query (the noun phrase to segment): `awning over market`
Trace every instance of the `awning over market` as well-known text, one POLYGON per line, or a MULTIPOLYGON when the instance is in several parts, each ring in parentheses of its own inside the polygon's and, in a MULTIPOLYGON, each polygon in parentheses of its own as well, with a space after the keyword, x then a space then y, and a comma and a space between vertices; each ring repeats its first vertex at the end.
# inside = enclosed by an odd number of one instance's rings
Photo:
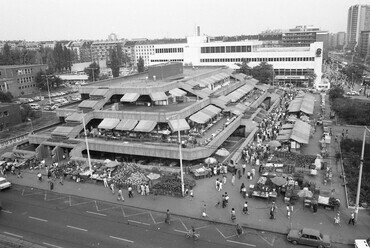
POLYGON ((201 124, 205 124, 207 122, 212 118, 203 112, 201 111, 200 111, 196 113, 192 115, 191 115, 189 119, 193 121, 194 122, 201 124))
POLYGON ((293 99, 290 103, 288 109, 289 112, 299 112, 301 107, 302 99, 303 98, 295 98, 297 99, 293 99))
POLYGON ((135 127, 138 122, 138 120, 128 119, 123 119, 125 120, 121 120, 119 123, 115 128, 116 130, 125 131, 131 131, 135 127))
POLYGON ((127 93, 119 100, 122 102, 134 102, 139 98, 140 94, 136 93, 127 93))
POLYGON ((103 120, 98 126, 99 129, 106 129, 110 130, 115 128, 119 123, 120 121, 119 119, 111 118, 104 118, 103 120))
POLYGON ((178 97, 185 96, 187 93, 184 91, 178 88, 173 88, 175 89, 172 89, 168 92, 172 95, 178 97))
POLYGON ((5 152, 5 153, 1 155, 1 158, 9 159, 13 159, 15 157, 13 152, 5 152))
POLYGON ((234 91, 226 96, 230 98, 232 102, 236 102, 237 101, 242 97, 244 96, 244 93, 241 92, 237 90, 234 91))
POLYGON ((101 89, 97 88, 99 89, 95 89, 89 94, 92 96, 103 96, 101 97, 105 96, 105 94, 110 90, 108 89, 101 89))
POLYGON ((83 121, 84 113, 80 113, 76 112, 74 113, 73 113, 65 119, 68 122, 78 122, 82 123, 83 121))
POLYGON ((243 112, 247 110, 249 108, 247 106, 241 103, 239 103, 235 106, 238 108, 242 110, 243 112))
POLYGON ((85 100, 81 102, 78 106, 78 107, 83 108, 91 108, 93 109, 95 105, 99 103, 99 101, 93 100, 85 100))
POLYGON ((67 136, 73 131, 74 127, 70 126, 57 126, 52 132, 51 134, 53 135, 62 136, 67 136))
POLYGON ((288 141, 290 139, 290 135, 289 134, 285 134, 283 135, 278 135, 276 139, 276 140, 281 141, 288 141))
POLYGON ((282 124, 282 129, 292 129, 294 126, 294 124, 284 124, 283 126, 282 124))
POLYGON ((208 115, 212 117, 212 118, 220 113, 221 113, 222 110, 220 108, 216 107, 213 105, 208 105, 208 106, 201 110, 204 112, 208 115))
POLYGON ((152 100, 153 101, 163 101, 168 99, 167 95, 163 92, 152 92, 151 94, 150 92, 150 96, 152 100))
POLYGON ((301 111, 307 114, 312 115, 314 110, 314 107, 315 97, 311 95, 307 94, 303 97, 303 98, 300 110, 301 111))
POLYGON ((190 127, 186 120, 184 119, 180 119, 178 120, 170 120, 169 123, 168 123, 172 131, 180 131, 189 130, 190 128, 190 127))
POLYGON ((299 143, 306 144, 310 143, 309 142, 310 133, 311 127, 309 124, 299 120, 297 120, 294 125, 290 139, 291 139, 299 143))
POLYGON ((134 130, 134 131, 139 132, 150 132, 154 129, 157 124, 157 122, 149 120, 141 120, 137 125, 134 130))
POLYGON ((279 131, 278 134, 280 135, 284 135, 289 134, 289 135, 292 133, 292 129, 283 129, 279 131))

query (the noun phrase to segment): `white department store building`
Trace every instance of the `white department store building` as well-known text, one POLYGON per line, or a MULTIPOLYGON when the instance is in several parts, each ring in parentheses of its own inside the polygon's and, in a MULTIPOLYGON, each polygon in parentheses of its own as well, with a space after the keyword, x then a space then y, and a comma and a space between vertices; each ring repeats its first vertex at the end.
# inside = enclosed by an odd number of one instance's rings
POLYGON ((161 44, 147 44, 140 49, 147 49, 146 53, 143 57, 146 65, 153 65, 171 61, 181 62, 185 65, 202 66, 227 66, 231 68, 238 68, 237 63, 241 63, 245 59, 249 62, 249 66, 253 67, 259 65, 263 60, 274 67, 274 83, 291 83, 294 85, 304 85, 309 81, 305 75, 312 70, 317 76, 314 85, 316 89, 321 84, 323 44, 322 42, 314 42, 308 47, 269 47, 262 42, 264 41, 252 40, 229 42, 213 42, 206 36, 195 36, 193 37, 187 37, 187 43, 161 44))

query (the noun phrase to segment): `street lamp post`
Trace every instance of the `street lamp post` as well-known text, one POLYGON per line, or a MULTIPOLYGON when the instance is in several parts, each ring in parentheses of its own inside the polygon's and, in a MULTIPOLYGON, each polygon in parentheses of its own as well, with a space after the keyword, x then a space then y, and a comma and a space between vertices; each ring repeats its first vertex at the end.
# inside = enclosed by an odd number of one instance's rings
POLYGON ((31 118, 27 118, 27 121, 29 121, 31 125, 31 134, 33 134, 33 129, 34 131, 33 126, 32 119, 31 118))
POLYGON ((41 75, 46 78, 48 92, 49 102, 50 105, 52 105, 50 93, 49 83, 48 80, 48 76, 50 75, 41 75))
POLYGON ((88 159, 88 164, 90 172, 92 172, 92 167, 90 154, 89 149, 87 137, 87 135, 85 123, 84 114, 82 117, 84 132, 86 146, 88 159))
POLYGON ((166 119, 171 119, 171 118, 176 116, 177 118, 177 127, 179 148, 179 152, 180 168, 181 186, 182 193, 182 197, 184 197, 185 193, 184 184, 184 174, 183 170, 182 153, 182 145, 181 140, 180 127, 179 114, 175 114, 177 115, 172 116, 166 119))
POLYGON ((362 175, 363 167, 364 155, 366 136, 366 131, 369 131, 370 133, 370 131, 365 125, 363 139, 361 156, 360 161, 359 175, 357 191, 356 197, 355 212, 355 221, 357 222, 358 217, 359 205, 360 196, 361 186, 362 175))

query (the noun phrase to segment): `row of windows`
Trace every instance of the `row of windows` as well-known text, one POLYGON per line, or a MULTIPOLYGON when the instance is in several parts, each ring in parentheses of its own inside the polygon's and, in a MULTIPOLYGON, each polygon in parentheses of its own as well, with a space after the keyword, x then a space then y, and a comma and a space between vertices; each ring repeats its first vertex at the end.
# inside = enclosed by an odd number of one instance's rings
POLYGON ((247 52, 251 52, 251 46, 220 46, 218 47, 201 47, 201 53, 234 53, 247 52))
POLYGON ((206 59, 201 59, 200 62, 243 62, 244 60, 248 62, 277 62, 296 61, 314 61, 314 57, 295 57, 293 58, 290 57, 286 58, 218 58, 212 59, 214 58, 206 59))
POLYGON ((155 49, 155 52, 158 53, 181 53, 183 52, 183 48, 158 48, 160 49, 155 49))
POLYGON ((36 84, 31 84, 33 85, 28 85, 17 87, 20 89, 24 89, 29 88, 36 87, 36 84))
POLYGON ((17 75, 31 74, 33 71, 33 69, 31 68, 27 68, 25 69, 21 69, 17 70, 17 75))
POLYGON ((9 116, 9 112, 7 111, 3 111, 5 112, 0 112, 0 118, 9 116))
POLYGON ((159 59, 157 60, 151 60, 151 62, 169 62, 167 61, 176 62, 183 62, 183 59, 173 59, 167 60, 169 59, 165 60, 167 59, 159 59))
POLYGON ((19 78, 17 79, 18 83, 25 83, 32 82, 34 78, 33 76, 29 77, 19 78))
POLYGON ((286 76, 293 75, 293 76, 297 75, 298 76, 302 76, 308 74, 308 72, 314 73, 313 72, 315 71, 312 69, 274 69, 274 72, 275 76, 281 75, 286 76))

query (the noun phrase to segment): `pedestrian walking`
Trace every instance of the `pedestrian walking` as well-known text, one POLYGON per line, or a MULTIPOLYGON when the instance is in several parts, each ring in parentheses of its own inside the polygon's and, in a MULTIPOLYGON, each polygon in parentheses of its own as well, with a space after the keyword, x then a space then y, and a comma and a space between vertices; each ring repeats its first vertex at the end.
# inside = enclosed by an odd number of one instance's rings
POLYGON ((238 169, 238 179, 240 180, 242 176, 242 174, 241 169, 238 169))
POLYGON ((348 224, 349 224, 353 223, 351 224, 355 225, 355 217, 354 212, 351 212, 351 214, 348 224))
POLYGON ((218 178, 217 177, 215 184, 216 190, 220 191, 219 190, 219 184, 220 182, 218 178))
POLYGON ((149 186, 147 183, 145 186, 145 195, 149 195, 150 193, 149 186))
POLYGON ((234 187, 235 183, 235 179, 236 181, 235 176, 235 172, 232 176, 231 181, 231 183, 234 187))
POLYGON ((107 177, 103 178, 104 187, 109 187, 107 178, 105 178, 107 177))
POLYGON ((289 220, 290 219, 291 211, 290 206, 288 203, 286 207, 287 212, 287 216, 289 220))
POLYGON ((273 202, 271 207, 270 210, 270 219, 275 219, 275 211, 276 205, 275 207, 275 202, 273 202))
POLYGON ((122 194, 122 190, 123 189, 119 188, 118 193, 117 201, 121 201, 120 200, 124 201, 123 192, 122 194))
POLYGON ((62 186, 63 184, 63 179, 64 175, 62 173, 60 176, 60 182, 59 182, 62 186))
POLYGON ((133 198, 132 186, 130 185, 128 188, 128 196, 129 198, 133 198))
POLYGON ((50 182, 49 180, 50 190, 53 190, 54 186, 54 184, 51 180, 50 182))
POLYGON ((218 191, 221 191, 222 189, 223 184, 220 180, 219 184, 219 188, 218 191))
POLYGON ((237 224, 236 227, 237 236, 238 238, 241 234, 242 236, 243 231, 242 226, 241 228, 240 224, 237 224))
POLYGON ((42 174, 39 172, 37 175, 38 180, 41 182, 42 180, 42 174))
POLYGON ((246 163, 242 164, 242 173, 244 176, 246 169, 246 164, 244 164, 246 163))
POLYGON ((245 203, 243 205, 243 210, 242 208, 243 214, 249 214, 248 209, 248 203, 246 200, 245 203))
POLYGON ((166 214, 165 223, 170 224, 171 220, 171 216, 170 211, 171 210, 167 209, 166 214))
POLYGON ((192 200, 194 196, 194 191, 192 187, 189 192, 190 198, 190 200, 192 200))
POLYGON ((114 183, 111 183, 110 186, 112 193, 113 194, 115 194, 115 188, 114 183))
POLYGON ((146 185, 142 184, 140 186, 140 191, 142 196, 146 195, 145 194, 145 186, 146 185))
POLYGON ((223 175, 223 181, 222 181, 224 185, 226 185, 227 179, 226 175, 223 175))
POLYGON ((234 208, 232 208, 231 213, 231 218, 232 222, 235 222, 236 218, 236 213, 234 208))

